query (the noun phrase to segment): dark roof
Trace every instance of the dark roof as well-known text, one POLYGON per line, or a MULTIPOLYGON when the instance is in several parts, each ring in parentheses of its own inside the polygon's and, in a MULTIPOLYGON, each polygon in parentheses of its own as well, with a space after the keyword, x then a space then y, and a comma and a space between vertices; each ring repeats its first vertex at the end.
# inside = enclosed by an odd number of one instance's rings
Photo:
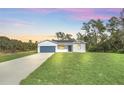
POLYGON ((58 42, 56 43, 63 42, 75 42, 77 40, 51 40, 54 42, 58 42))
POLYGON ((47 41, 54 43, 56 43, 50 40, 44 40, 37 43, 41 43, 47 41))
POLYGON ((41 43, 47 41, 54 43, 87 43, 83 41, 70 40, 46 40, 38 42, 39 43, 41 43))
POLYGON ((67 43, 71 42, 72 43, 87 43, 83 41, 70 40, 51 40, 56 43, 61 43, 62 42, 67 43))

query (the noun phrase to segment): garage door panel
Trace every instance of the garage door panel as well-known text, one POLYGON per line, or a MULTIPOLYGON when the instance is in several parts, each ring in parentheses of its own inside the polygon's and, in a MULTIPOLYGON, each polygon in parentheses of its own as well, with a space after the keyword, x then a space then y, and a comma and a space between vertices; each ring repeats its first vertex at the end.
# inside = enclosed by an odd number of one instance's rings
POLYGON ((40 52, 55 52, 55 46, 40 46, 40 52))

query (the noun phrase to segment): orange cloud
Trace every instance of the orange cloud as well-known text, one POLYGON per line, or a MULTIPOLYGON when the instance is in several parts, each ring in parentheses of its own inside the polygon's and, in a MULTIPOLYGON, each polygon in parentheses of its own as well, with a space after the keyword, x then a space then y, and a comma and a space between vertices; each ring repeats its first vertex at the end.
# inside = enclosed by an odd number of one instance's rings
POLYGON ((56 39, 56 36, 54 35, 9 35, 6 37, 12 38, 10 39, 15 39, 20 40, 25 42, 29 42, 27 41, 32 40, 33 42, 37 41, 40 42, 38 41, 49 40, 56 39))

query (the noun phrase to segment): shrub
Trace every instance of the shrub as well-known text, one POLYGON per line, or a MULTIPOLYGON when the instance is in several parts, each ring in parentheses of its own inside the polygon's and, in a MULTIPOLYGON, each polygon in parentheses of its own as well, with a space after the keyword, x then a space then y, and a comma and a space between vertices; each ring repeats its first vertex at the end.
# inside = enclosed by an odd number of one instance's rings
POLYGON ((120 49, 116 52, 120 53, 124 53, 124 49, 120 49))

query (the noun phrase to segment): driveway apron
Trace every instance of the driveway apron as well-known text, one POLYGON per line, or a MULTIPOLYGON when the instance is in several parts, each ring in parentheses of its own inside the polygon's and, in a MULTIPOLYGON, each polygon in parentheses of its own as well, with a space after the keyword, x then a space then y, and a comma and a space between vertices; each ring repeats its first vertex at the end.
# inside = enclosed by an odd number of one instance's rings
POLYGON ((0 85, 18 85, 22 79, 24 79, 32 72, 37 68, 48 58, 53 54, 51 53, 39 53, 37 54, 36 54, 20 58, 12 60, 6 62, 0 63, 0 85))

